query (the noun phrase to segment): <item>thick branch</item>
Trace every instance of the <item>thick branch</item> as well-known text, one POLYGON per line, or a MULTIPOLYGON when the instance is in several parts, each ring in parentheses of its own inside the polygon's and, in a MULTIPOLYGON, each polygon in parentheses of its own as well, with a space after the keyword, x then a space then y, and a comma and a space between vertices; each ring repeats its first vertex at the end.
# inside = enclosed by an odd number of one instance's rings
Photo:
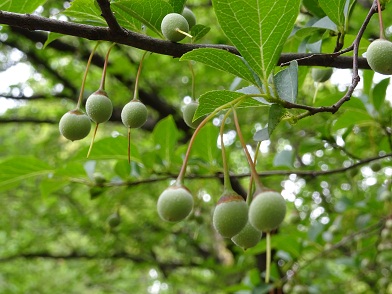
MULTIPOLYGON (((160 54, 176 57, 180 57, 185 53, 198 48, 214 48, 226 50, 235 54, 239 54, 237 50, 233 46, 223 45, 199 44, 180 44, 154 38, 126 30, 114 31, 109 28, 86 25, 46 18, 35 15, 29 15, 0 11, 0 23, 23 28, 30 30, 40 30, 59 33, 67 35, 79 37, 91 40, 103 40, 125 45, 160 54)), ((278 64, 283 64, 295 59, 299 65, 310 66, 319 65, 340 68, 352 68, 352 58, 347 56, 336 56, 329 54, 320 54, 294 53, 292 54, 282 54, 278 64)), ((365 58, 359 58, 358 62, 359 68, 366 69, 370 69, 365 58)))

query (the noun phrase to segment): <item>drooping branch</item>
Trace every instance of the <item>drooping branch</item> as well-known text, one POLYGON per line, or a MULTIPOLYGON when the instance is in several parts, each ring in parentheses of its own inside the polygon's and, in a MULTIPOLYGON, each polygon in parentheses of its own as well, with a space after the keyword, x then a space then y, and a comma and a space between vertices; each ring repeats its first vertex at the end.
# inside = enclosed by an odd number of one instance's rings
MULTIPOLYGON (((179 57, 186 53, 194 49, 201 48, 215 48, 225 50, 235 54, 240 54, 233 46, 224 45, 200 44, 180 44, 154 38, 123 29, 120 31, 105 27, 100 27, 75 23, 47 18, 35 15, 22 14, 0 11, 0 23, 2 24, 14 26, 34 31, 40 31, 54 32, 72 36, 79 37, 91 40, 100 40, 113 42, 164 55, 179 57)), ((346 56, 338 56, 330 54, 286 53, 281 55, 278 64, 284 64, 293 60, 298 60, 298 65, 308 66, 312 66, 316 65, 340 68, 352 68, 352 57, 346 56)), ((370 68, 365 58, 358 58, 358 64, 359 68, 366 69, 370 68)))

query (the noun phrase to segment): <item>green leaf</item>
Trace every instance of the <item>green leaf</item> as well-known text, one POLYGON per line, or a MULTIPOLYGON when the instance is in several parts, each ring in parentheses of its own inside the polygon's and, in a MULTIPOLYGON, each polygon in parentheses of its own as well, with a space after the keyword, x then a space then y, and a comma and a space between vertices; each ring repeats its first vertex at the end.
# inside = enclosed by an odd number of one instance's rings
POLYGON ((186 60, 192 60, 203 63, 214 68, 224 71, 228 72, 252 83, 256 83, 252 73, 249 70, 241 58, 241 57, 221 49, 205 48, 195 49, 183 55, 180 59, 181 61, 186 60))
POLYGON ((339 31, 344 31, 345 23, 345 7, 347 0, 319 0, 319 4, 320 6, 331 20, 339 27, 339 31))
POLYGON ((155 147, 159 156, 160 156, 164 165, 168 167, 170 166, 174 156, 175 150, 176 145, 180 134, 177 128, 174 120, 171 115, 158 122, 153 131, 153 135, 154 139, 155 147))
POLYGON ((196 24, 191 28, 190 33, 192 36, 192 41, 195 42, 199 40, 203 37, 210 31, 210 27, 205 26, 200 24, 196 24))
POLYGON ((338 117, 334 125, 333 126, 333 130, 335 131, 344 128, 351 127, 354 125, 369 125, 374 123, 374 121, 372 117, 368 114, 366 110, 349 108, 351 109, 346 109, 346 111, 338 117))
POLYGON ((269 139, 269 134, 268 127, 261 129, 254 133, 253 140, 259 142, 264 141, 269 139))
POLYGON ((44 5, 47 1, 48 0, 3 0, 0 4, 0 10, 8 11, 10 12, 27 14, 32 13, 40 6, 44 5))
POLYGON ((318 0, 303 0, 302 2, 305 8, 311 12, 311 13, 319 18, 321 18, 325 16, 325 13, 321 8, 318 0))
POLYGON ((55 192, 59 190, 65 186, 69 184, 69 182, 67 179, 63 178, 45 178, 40 182, 40 186, 41 195, 42 197, 46 197, 50 196, 53 192, 55 192))
POLYGON ((203 159, 207 162, 212 165, 217 159, 217 153, 219 150, 217 147, 217 142, 219 134, 219 128, 212 124, 208 124, 202 128, 199 133, 194 142, 192 149, 192 156, 196 156, 199 158, 203 159))
POLYGON ((141 33, 142 31, 143 33, 143 27, 141 22, 136 19, 132 17, 125 11, 113 5, 112 4, 112 9, 117 21, 119 24, 121 26, 132 31, 141 33))
POLYGON ((274 77, 274 83, 279 96, 282 99, 289 102, 295 103, 297 98, 298 92, 298 64, 295 60, 290 62, 290 66, 287 68, 277 73, 274 77))
POLYGON ((169 4, 172 6, 173 10, 173 12, 181 14, 185 6, 186 0, 169 0, 169 4))
POLYGON ((44 44, 43 47, 44 50, 46 47, 47 46, 52 42, 57 39, 65 35, 63 34, 51 32, 49 32, 47 38, 47 39, 44 44))
POLYGON ((213 0, 214 9, 221 27, 224 32, 240 53, 254 70, 261 77, 263 81, 267 81, 270 74, 276 65, 285 42, 292 30, 299 11, 300 0, 278 0, 266 2, 259 0, 213 0))
POLYGON ((390 78, 388 78, 381 80, 379 83, 374 86, 371 96, 371 100, 374 107, 377 111, 379 111, 385 100, 386 93, 387 87, 388 87, 390 82, 390 78))
MULTIPOLYGON (((121 160, 127 160, 128 158, 127 152, 128 146, 128 139, 124 136, 118 136, 114 138, 109 137, 95 142, 88 160, 110 160, 114 159, 121 160)), ((131 132, 131 160, 136 162, 141 163, 141 157, 138 150, 136 146, 138 146, 132 142, 137 142, 136 138, 132 138, 132 129, 131 132)), ((72 160, 86 160, 86 156, 88 151, 88 147, 84 147, 75 156, 72 160)))
POLYGON ((279 104, 272 104, 270 108, 269 114, 268 129, 269 136, 271 136, 272 133, 283 117, 286 112, 285 108, 284 108, 279 104))
POLYGON ((254 107, 259 107, 263 105, 251 97, 245 97, 244 93, 230 91, 226 90, 214 90, 206 93, 200 96, 199 101, 199 106, 195 114, 194 119, 196 119, 202 116, 207 115, 211 113, 219 107, 232 102, 232 104, 228 105, 226 108, 233 106, 238 102, 238 98, 244 97, 243 102, 238 106, 239 108, 254 107))
POLYGON ((107 26, 107 24, 101 15, 101 11, 94 4, 94 0, 75 0, 71 2, 71 6, 64 11, 63 13, 71 18, 75 21, 79 23, 97 26, 107 26))
POLYGON ((16 186, 21 182, 25 181, 31 178, 51 173, 53 170, 47 163, 32 157, 19 156, 17 157, 12 157, 1 162, 0 181, 0 191, 9 189, 16 186))
POLYGON ((124 15, 128 14, 128 17, 137 19, 157 34, 162 37, 161 28, 160 29, 162 20, 165 16, 173 11, 173 7, 168 3, 162 0, 151 0, 147 1, 143 0, 120 0, 116 1, 112 1, 111 6, 116 13, 118 10, 122 10, 122 14, 124 15))
POLYGON ((281 151, 275 155, 273 162, 273 165, 276 167, 281 166, 285 166, 291 168, 293 167, 294 155, 293 151, 291 150, 283 150, 281 151))

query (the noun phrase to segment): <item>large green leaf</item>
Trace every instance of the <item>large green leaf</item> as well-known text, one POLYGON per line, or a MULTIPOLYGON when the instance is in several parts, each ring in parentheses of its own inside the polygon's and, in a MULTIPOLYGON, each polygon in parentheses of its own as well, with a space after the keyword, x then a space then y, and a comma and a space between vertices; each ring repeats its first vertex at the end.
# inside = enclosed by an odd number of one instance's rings
POLYGON ((98 26, 107 26, 106 22, 101 16, 101 12, 99 8, 94 4, 94 0, 75 0, 71 2, 71 6, 64 11, 63 13, 71 18, 75 21, 80 23, 98 26))
POLYGON ((196 138, 192 147, 192 157, 197 157, 202 159, 212 165, 214 164, 219 156, 217 156, 218 151, 217 144, 218 137, 219 133, 219 128, 212 124, 208 124, 202 128, 196 138))
POLYGON ((194 119, 196 119, 202 116, 207 115, 211 113, 216 109, 223 105, 228 104, 226 108, 233 106, 239 101, 241 97, 244 97, 241 104, 237 107, 258 107, 263 106, 261 103, 252 98, 252 97, 240 92, 236 92, 225 90, 214 90, 216 91, 211 91, 204 94, 200 96, 199 101, 199 106, 195 114, 194 119))
POLYGON ((3 0, 0 4, 0 10, 1 10, 18 13, 25 13, 23 14, 29 13, 33 13, 39 6, 43 5, 48 1, 46 0, 3 0))
POLYGON ((298 92, 298 65, 297 61, 291 61, 290 66, 283 70, 277 73, 274 77, 274 83, 278 93, 279 97, 284 100, 290 102, 295 103, 297 98, 298 92))
POLYGON ((263 81, 267 81, 270 74, 276 65, 285 42, 292 30, 299 11, 300 0, 279 0, 266 2, 259 0, 213 0, 214 9, 221 27, 224 32, 230 40, 249 64, 262 79, 263 81))
POLYGON ((373 89, 371 97, 371 100, 374 107, 377 111, 379 111, 385 100, 386 92, 388 85, 389 87, 390 82, 390 78, 386 78, 377 83, 373 89))
POLYGON ((240 57, 234 54, 228 52, 224 50, 209 48, 202 48, 193 50, 183 55, 180 60, 192 60, 203 63, 214 68, 231 73, 232 74, 248 81, 252 83, 256 83, 253 75, 240 57))
POLYGON ((320 6, 331 20, 339 27, 340 31, 344 31, 345 23, 345 18, 347 14, 347 7, 345 10, 346 3, 347 1, 347 5, 349 4, 349 0, 319 0, 319 4, 320 6))
POLYGON ((171 115, 158 122, 153 131, 153 135, 154 139, 155 147, 159 156, 161 157, 163 163, 166 167, 170 166, 174 156, 176 143, 179 137, 179 132, 177 128, 174 120, 171 115))
POLYGON ((19 157, 12 157, 0 163, 1 168, 0 175, 0 190, 6 190, 11 188, 17 185, 21 182, 29 179, 35 177, 48 174, 54 170, 45 162, 32 157, 17 156, 19 157))
POLYGON ((178 13, 182 13, 183 10, 186 2, 186 0, 169 0, 169 4, 173 7, 173 12, 178 13))
POLYGON ((162 0, 151 0, 147 1, 143 0, 119 0, 117 1, 112 1, 111 6, 114 12, 119 12, 117 11, 122 10, 121 14, 128 14, 130 18, 134 18, 138 20, 159 35, 162 36, 160 27, 163 17, 173 11, 173 7, 168 3, 162 0))

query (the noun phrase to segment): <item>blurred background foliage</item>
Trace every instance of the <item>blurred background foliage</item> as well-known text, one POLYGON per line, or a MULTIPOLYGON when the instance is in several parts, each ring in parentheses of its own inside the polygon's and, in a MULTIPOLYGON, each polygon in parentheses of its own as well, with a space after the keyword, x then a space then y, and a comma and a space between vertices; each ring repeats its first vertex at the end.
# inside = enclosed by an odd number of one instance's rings
MULTIPOLYGON (((149 107, 149 118, 145 128, 131 131, 132 165, 127 164, 127 131, 120 121, 121 108, 131 99, 138 63, 143 52, 124 46, 115 46, 110 57, 106 89, 115 107, 111 121, 100 126, 91 157, 86 159, 91 133, 87 139, 70 143, 59 135, 57 123, 62 115, 75 107, 88 56, 96 42, 64 36, 43 47, 48 34, 1 25, 0 36, 0 113, 0 293, 266 293, 270 289, 263 284, 262 274, 265 266, 265 240, 245 252, 216 234, 211 225, 212 210, 222 191, 222 163, 218 141, 219 128, 223 115, 219 114, 199 134, 194 145, 185 183, 196 199, 193 213, 186 221, 176 224, 162 222, 155 211, 158 195, 176 178, 192 132, 181 119, 181 109, 191 100, 191 75, 188 64, 168 56, 152 54, 145 60, 140 83, 140 99, 149 107), (121 220, 118 226, 111 228, 107 220, 117 210, 121 220)), ((280 123, 269 140, 262 142, 257 167, 266 186, 282 192, 288 203, 288 212, 284 223, 272 238, 273 254, 272 280, 287 293, 392 293, 392 270, 391 123, 392 122, 390 78, 361 69, 361 83, 351 99, 335 114, 321 113, 304 119, 295 124, 280 123)), ((332 104, 343 96, 351 80, 350 70, 335 69, 331 80, 319 85, 311 80, 309 67, 300 67, 299 103, 318 106, 332 104)), ((233 122, 230 118, 225 124, 225 139, 230 154, 229 165, 235 186, 246 190, 249 182, 249 168, 237 137, 233 122)), ((200 64, 194 64, 196 79, 196 98, 205 92, 218 89, 237 89, 247 84, 230 75, 200 64)), ((186 4, 195 12, 198 22, 212 28, 200 42, 211 44, 228 44, 220 30, 210 2, 190 0, 186 4)), ((241 128, 253 154, 257 143, 251 137, 268 122, 268 110, 260 108, 238 110, 241 128)), ((315 41, 323 39, 322 52, 332 52, 336 37, 324 28, 311 37, 291 36, 284 52, 299 52, 315 41)), ((87 78, 84 98, 98 89, 104 56, 110 44, 103 42, 98 49, 87 78)), ((357 33, 369 8, 369 1, 356 1, 351 13, 346 41, 357 33)), ((42 16, 58 18, 70 2, 49 0, 35 12, 42 16)), ((297 21, 300 27, 323 16, 321 9, 308 11, 316 1, 305 0, 297 21)), ((365 52, 369 40, 377 38, 378 24, 375 16, 366 30, 362 44, 365 52)), ((392 18, 384 17, 387 36, 392 32, 392 18)), ((392 14, 390 4, 383 15, 392 14)))

